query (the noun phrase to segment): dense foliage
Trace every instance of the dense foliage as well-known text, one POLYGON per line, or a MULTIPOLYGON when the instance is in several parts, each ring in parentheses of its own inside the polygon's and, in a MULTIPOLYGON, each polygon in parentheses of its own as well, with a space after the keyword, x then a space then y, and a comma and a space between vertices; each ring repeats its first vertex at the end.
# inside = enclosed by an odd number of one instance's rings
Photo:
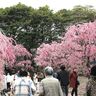
POLYGON ((30 65, 31 68, 31 61, 32 60, 28 59, 32 57, 32 54, 28 52, 26 48, 25 48, 21 45, 16 44, 14 40, 12 39, 14 38, 10 38, 4 35, 0 32, 0 80, 1 78, 2 73, 3 75, 4 70, 4 66, 6 66, 12 68, 16 66, 21 66, 21 67, 25 66, 27 69, 30 65), (26 56, 26 60, 25 58, 26 56), (20 59, 21 58, 23 59, 20 59))
MULTIPOLYGON (((64 64, 73 67, 77 65, 85 64, 82 66, 88 66, 91 64, 88 64, 96 59, 95 38, 95 22, 93 22, 96 18, 96 10, 89 6, 84 7, 82 6, 76 6, 71 10, 64 9, 60 10, 57 12, 53 12, 48 6, 40 7, 39 9, 35 9, 31 7, 28 7, 20 3, 16 5, 11 7, 9 7, 4 9, 0 8, 0 29, 3 30, 4 34, 6 34, 6 36, 0 33, 1 39, 0 53, 1 62, 4 60, 5 62, 3 63, 7 63, 11 65, 10 69, 11 67, 15 65, 15 67, 19 65, 26 66, 24 65, 28 64, 27 68, 31 68, 29 65, 31 64, 30 59, 32 55, 25 49, 27 49, 32 52, 36 51, 36 48, 38 48, 35 60, 36 63, 45 66, 47 65, 56 66, 59 64, 64 64), (74 23, 74 26, 72 26, 66 30, 68 26, 73 25, 74 23), (85 22, 90 22, 90 21, 94 23, 87 23, 85 22), (58 40, 61 39, 62 37, 62 40, 58 40), (12 38, 7 38, 10 37, 12 38)), ((1 66, 2 68, 2 62, 0 68, 1 66)))
POLYGON ((93 21, 96 19, 96 10, 92 8, 89 6, 84 7, 80 6, 77 6, 75 7, 71 10, 64 9, 60 10, 57 12, 53 12, 48 6, 40 7, 39 9, 35 9, 31 7, 28 7, 20 3, 14 6, 3 9, 0 9, 0 27, 4 32, 7 36, 10 36, 15 39, 17 43, 22 44, 30 51, 30 49, 35 48, 36 48, 41 45, 39 44, 46 43, 52 43, 50 42, 58 40, 58 38, 62 33, 63 31, 63 35, 65 34, 64 32, 66 32, 66 27, 70 25, 72 25, 78 23, 82 23, 86 22, 93 21))
POLYGON ((95 59, 96 61, 96 22, 91 22, 89 23, 79 24, 71 26, 68 28, 66 33, 64 37, 62 37, 62 39, 60 43, 54 42, 50 44, 42 44, 37 50, 37 54, 35 59, 36 63, 42 66, 51 65, 51 66, 55 66, 55 67, 61 64, 64 64, 65 66, 74 68, 75 67, 80 68, 80 67, 84 68, 84 70, 88 67, 90 67, 91 61, 92 63, 95 59))
POLYGON ((9 38, 4 35, 0 32, 0 79, 1 79, 3 72, 4 68, 4 64, 7 62, 10 62, 8 63, 13 64, 14 63, 16 58, 15 57, 14 51, 14 47, 11 41, 11 38, 9 38))

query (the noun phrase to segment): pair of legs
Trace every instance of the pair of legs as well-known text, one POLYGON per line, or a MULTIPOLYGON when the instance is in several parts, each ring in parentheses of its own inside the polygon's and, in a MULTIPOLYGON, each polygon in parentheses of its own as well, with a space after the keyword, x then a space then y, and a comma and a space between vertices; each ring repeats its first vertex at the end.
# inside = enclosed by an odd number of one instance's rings
POLYGON ((10 82, 7 82, 7 90, 10 91, 11 87, 10 82))
POLYGON ((79 96, 77 94, 77 87, 75 88, 73 88, 71 94, 71 96, 73 96, 75 93, 75 96, 79 96))
POLYGON ((68 96, 68 86, 61 86, 62 88, 62 90, 64 94, 64 96, 68 96))

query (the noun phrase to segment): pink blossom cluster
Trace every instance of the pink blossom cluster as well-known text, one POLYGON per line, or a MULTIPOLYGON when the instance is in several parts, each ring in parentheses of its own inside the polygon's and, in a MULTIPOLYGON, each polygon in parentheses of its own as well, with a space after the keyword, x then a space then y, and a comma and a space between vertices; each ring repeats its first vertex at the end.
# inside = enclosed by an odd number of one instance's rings
POLYGON ((31 57, 32 55, 32 54, 28 52, 28 51, 23 45, 19 44, 18 43, 15 47, 14 45, 15 55, 18 56, 26 56, 31 57))
MULTIPOLYGON (((30 64, 32 63, 31 60, 29 60, 32 56, 33 55, 29 52, 28 51, 24 46, 20 44, 16 44, 16 46, 14 46, 14 52, 16 57, 19 58, 23 58, 22 60, 16 60, 15 65, 15 66, 20 67, 24 67, 26 64, 26 69, 27 67, 27 65, 32 65, 30 64), (24 61, 24 56, 26 56, 27 60, 25 60, 24 61)), ((14 66, 14 65, 13 64, 13 66, 14 66)), ((31 67, 32 66, 30 66, 30 67, 31 67)))
POLYGON ((11 39, 7 37, 0 32, 0 45, 1 43, 0 50, 0 60, 8 61, 9 63, 13 63, 15 60, 14 47, 12 44, 13 43, 9 40, 11 39))
POLYGON ((20 62, 16 64, 16 66, 20 66, 29 65, 31 64, 31 61, 29 60, 22 60, 24 61, 20 61, 20 62))
MULTIPOLYGON (((8 37, 4 35, 0 32, 0 77, 1 79, 4 70, 3 66, 4 68, 4 64, 7 64, 12 67, 16 61, 16 57, 19 56, 24 56, 31 57, 32 56, 31 53, 28 52, 26 48, 25 48, 21 45, 19 44, 13 45, 13 39, 8 37)), ((21 63, 25 63, 25 62, 29 64, 31 64, 31 61, 24 61, 21 63)))
POLYGON ((11 40, 10 42, 10 38, 7 37, 0 32, 0 78, 1 80, 4 68, 4 64, 7 62, 9 62, 9 64, 13 64, 14 63, 16 58, 15 59, 14 49, 14 45, 13 47, 11 40))
POLYGON ((82 64, 82 66, 86 65, 87 61, 87 59, 88 57, 90 62, 94 60, 92 59, 96 59, 96 22, 88 22, 90 23, 79 24, 71 26, 68 28, 66 33, 65 34, 65 35, 60 43, 54 42, 53 42, 50 44, 43 44, 37 49, 37 53, 35 59, 34 59, 36 63, 42 66, 48 66, 46 65, 56 66, 60 64, 63 64, 67 66, 75 68, 74 67, 80 68, 78 67, 81 66, 82 64))
POLYGON ((31 70, 32 72, 33 68, 31 65, 32 64, 31 60, 22 60, 24 61, 19 61, 15 66, 15 67, 19 67, 24 68, 28 70, 31 70))

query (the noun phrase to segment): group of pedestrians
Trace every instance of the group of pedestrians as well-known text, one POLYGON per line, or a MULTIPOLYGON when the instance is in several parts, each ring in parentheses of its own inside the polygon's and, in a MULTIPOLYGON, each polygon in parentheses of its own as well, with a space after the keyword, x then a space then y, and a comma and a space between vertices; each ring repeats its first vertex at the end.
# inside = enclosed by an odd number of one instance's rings
POLYGON ((77 91, 79 83, 78 79, 77 70, 76 68, 73 68, 70 72, 66 70, 65 66, 63 65, 59 68, 61 69, 57 74, 57 78, 60 82, 63 92, 63 94, 64 92, 66 96, 68 96, 68 91, 69 87, 72 87, 73 88, 71 94, 71 96, 73 96, 75 93, 75 96, 78 96, 77 92, 78 93, 77 91))
MULTIPOLYGON (((61 65, 59 71, 55 72, 55 76, 54 73, 54 71, 52 67, 48 66, 44 69, 44 78, 42 80, 38 81, 38 77, 36 73, 34 75, 33 80, 31 79, 30 74, 30 73, 23 69, 21 69, 18 73, 18 77, 16 73, 14 76, 12 76, 16 78, 13 78, 13 82, 8 82, 11 80, 9 79, 8 78, 9 78, 9 74, 5 77, 7 77, 7 82, 8 80, 7 85, 7 89, 10 89, 11 93, 12 91, 12 96, 68 96, 69 94, 69 87, 73 88, 72 89, 71 92, 71 96, 78 96, 78 87, 80 83, 78 80, 78 73, 76 68, 74 68, 69 72, 64 65, 61 65), (34 95, 35 94, 37 95, 34 95)), ((91 67, 91 73, 90 78, 87 84, 86 89, 86 96, 96 96, 96 67, 95 65, 92 69, 91 67)))
MULTIPOLYGON (((61 69, 58 73, 57 71, 57 76, 56 74, 54 79, 53 75, 54 77, 54 73, 52 67, 46 67, 45 70, 45 74, 46 74, 45 78, 41 81, 40 92, 39 91, 40 95, 38 96, 68 96, 69 87, 70 87, 72 88, 71 92, 71 96, 79 96, 78 93, 78 87, 80 84, 79 80, 78 79, 78 73, 76 68, 74 68, 69 72, 67 71, 64 65, 63 65, 59 68, 61 69)), ((90 78, 88 78, 88 82, 86 82, 86 86, 85 95, 83 96, 96 96, 96 65, 92 66, 90 73, 90 78)))
POLYGON ((72 96, 75 92, 75 96, 77 96, 77 84, 76 86, 77 77, 78 77, 76 72, 74 68, 74 70, 70 75, 69 73, 66 69, 64 65, 63 64, 60 68, 60 71, 57 72, 56 71, 54 76, 54 72, 53 68, 48 66, 44 69, 44 79, 40 80, 37 78, 41 77, 39 78, 43 77, 42 75, 38 76, 38 74, 34 73, 33 81, 32 78, 31 80, 30 73, 23 69, 19 70, 16 74, 12 75, 12 76, 8 73, 5 80, 6 80, 6 86, 7 84, 6 89, 7 89, 12 92, 13 96, 33 96, 34 94, 35 93, 39 95, 40 96, 68 96, 68 89, 69 85, 73 88, 72 92, 72 96))
POLYGON ((49 67, 46 67, 44 71, 45 75, 45 78, 41 81, 40 85, 41 83, 40 87, 40 91, 38 91, 42 93, 40 93, 41 95, 39 96, 68 96, 69 86, 73 88, 71 94, 71 96, 73 96, 75 93, 75 96, 78 96, 78 91, 77 91, 79 83, 78 78, 77 72, 76 68, 73 68, 71 72, 67 71, 64 65, 61 65, 60 67, 60 71, 57 72, 57 76, 56 74, 54 79, 54 73, 53 68, 48 66, 49 67))
POLYGON ((0 90, 1 92, 0 96, 32 96, 32 95, 36 90, 35 84, 34 83, 28 73, 30 72, 25 71, 27 70, 22 69, 20 70, 19 71, 19 72, 15 74, 11 75, 8 73, 9 74, 2 76, 4 77, 2 83, 3 83, 2 90, 0 90))

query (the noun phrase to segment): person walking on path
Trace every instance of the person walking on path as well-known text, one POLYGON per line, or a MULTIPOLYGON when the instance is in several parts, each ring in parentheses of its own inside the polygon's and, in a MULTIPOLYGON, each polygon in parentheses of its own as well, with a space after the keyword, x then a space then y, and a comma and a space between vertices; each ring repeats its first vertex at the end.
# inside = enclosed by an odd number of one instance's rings
POLYGON ((90 74, 90 78, 87 83, 86 90, 86 92, 87 96, 96 96, 96 65, 92 67, 91 70, 90 74))
POLYGON ((13 86, 13 90, 14 96, 33 96, 32 93, 33 92, 37 91, 36 90, 36 88, 33 82, 30 78, 26 77, 28 76, 28 72, 23 69, 21 71, 20 69, 19 75, 20 77, 16 80, 15 81, 13 86), (32 91, 32 92, 31 93, 31 91, 32 91))
POLYGON ((75 96, 78 96, 78 91, 77 91, 79 83, 78 79, 77 70, 75 67, 70 74, 70 87, 72 87, 73 88, 71 94, 71 96, 73 96, 75 93, 75 96))
POLYGON ((61 69, 57 74, 57 78, 60 82, 63 92, 66 96, 68 96, 68 91, 69 79, 69 73, 66 69, 65 71, 65 66, 63 65, 61 65, 60 69, 61 69))
POLYGON ((45 75, 45 78, 42 80, 41 81, 40 85, 39 96, 64 96, 61 88, 60 83, 58 80, 59 79, 54 78, 53 75, 53 68, 48 66, 47 66, 44 71, 45 75))

